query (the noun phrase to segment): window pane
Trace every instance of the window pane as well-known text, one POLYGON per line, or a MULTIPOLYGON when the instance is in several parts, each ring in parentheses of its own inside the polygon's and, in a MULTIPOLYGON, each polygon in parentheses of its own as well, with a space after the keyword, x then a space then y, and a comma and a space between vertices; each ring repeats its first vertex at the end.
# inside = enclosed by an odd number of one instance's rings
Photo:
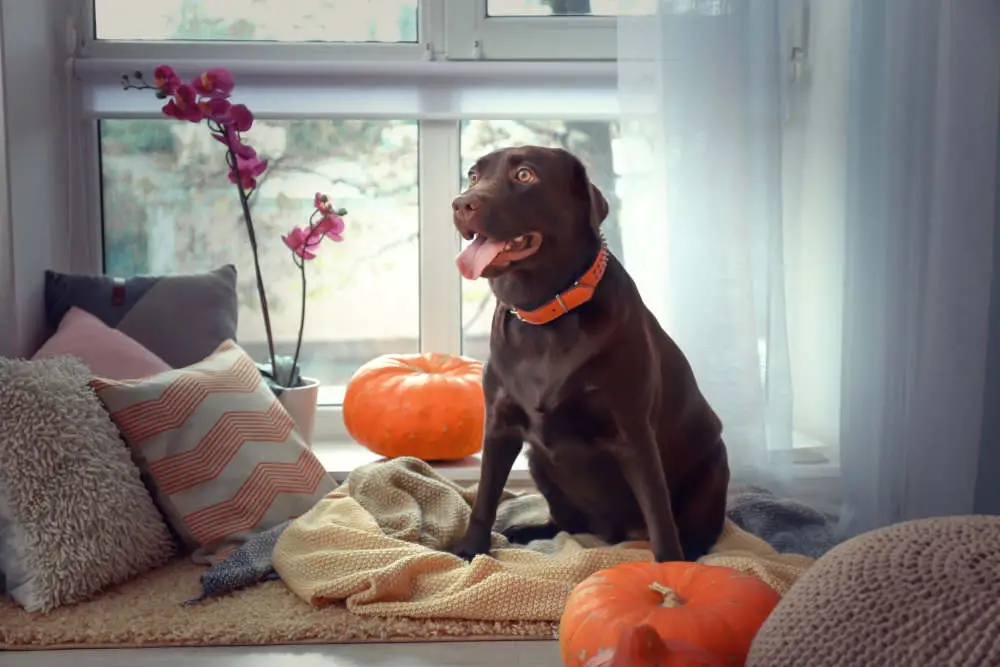
MULTIPOLYGON (((300 275, 280 237, 308 220, 316 191, 328 193, 336 206, 348 209, 343 243, 325 242, 307 265, 308 295, 302 356, 304 374, 319 379, 326 389, 345 383, 360 364, 383 352, 414 352, 419 351, 418 225, 418 135, 415 121, 322 121, 258 121, 247 138, 270 163, 253 198, 252 207, 278 354, 293 354, 299 319, 300 275)), ((257 361, 266 359, 266 341, 256 290, 250 250, 235 188, 227 180, 224 154, 205 126, 159 119, 155 120, 109 120, 101 122, 105 264, 107 274, 123 276, 208 270, 231 261, 239 270, 239 341, 257 361)))
POLYGON ((226 0, 158 0, 154 2, 134 0, 94 0, 96 35, 98 39, 121 40, 225 40, 307 42, 417 42, 418 0, 226 0))
POLYGON ((487 15, 501 17, 545 16, 619 16, 655 14, 657 0, 487 0, 487 15))
MULTIPOLYGON (((464 189, 467 171, 475 160, 492 150, 513 145, 539 145, 565 148, 579 157, 586 166, 592 182, 602 191, 609 203, 609 214, 602 227, 610 249, 623 262, 619 221, 619 199, 616 193, 618 179, 612 157, 618 142, 618 123, 603 121, 514 121, 478 120, 463 123, 461 135, 461 175, 464 189)), ((485 279, 470 281, 462 279, 463 353, 475 358, 487 359, 489 350, 489 337, 492 315, 496 302, 485 279)))

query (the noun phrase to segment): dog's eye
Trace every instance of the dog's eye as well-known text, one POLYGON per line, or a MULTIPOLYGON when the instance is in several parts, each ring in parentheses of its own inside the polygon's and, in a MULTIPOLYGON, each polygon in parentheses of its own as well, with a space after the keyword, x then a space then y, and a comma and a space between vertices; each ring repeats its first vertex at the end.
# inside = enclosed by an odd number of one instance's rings
POLYGON ((479 179, 479 175, 475 170, 470 170, 467 176, 467 179, 470 186, 475 184, 479 179))
POLYGON ((518 182, 525 183, 529 183, 535 181, 535 175, 529 168, 525 167, 520 167, 515 173, 515 178, 518 182))

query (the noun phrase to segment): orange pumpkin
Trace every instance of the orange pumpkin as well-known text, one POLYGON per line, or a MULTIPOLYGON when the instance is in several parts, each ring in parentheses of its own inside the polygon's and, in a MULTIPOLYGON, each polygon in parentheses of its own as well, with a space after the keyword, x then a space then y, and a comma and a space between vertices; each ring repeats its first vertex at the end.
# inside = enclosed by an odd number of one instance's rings
POLYGON ((662 639, 652 627, 647 624, 624 629, 619 639, 617 646, 589 659, 583 667, 724 667, 722 663, 714 656, 697 647, 682 641, 662 639))
POLYGON ((343 416, 347 430, 356 441, 379 455, 391 458, 405 456, 416 457, 427 461, 460 459, 479 452, 482 446, 485 410, 484 394, 481 386, 482 362, 462 356, 428 353, 403 355, 384 355, 371 360, 356 371, 348 383, 343 403, 343 416))
POLYGON ((752 641, 759 628, 780 600, 780 596, 770 587, 758 579, 729 568, 686 562, 636 562, 618 565, 595 573, 579 584, 570 594, 560 623, 559 638, 564 665, 568 667, 582 667, 592 658, 618 646, 624 632, 642 623, 651 626, 662 639, 686 642, 711 654, 725 667, 743 666, 752 641))

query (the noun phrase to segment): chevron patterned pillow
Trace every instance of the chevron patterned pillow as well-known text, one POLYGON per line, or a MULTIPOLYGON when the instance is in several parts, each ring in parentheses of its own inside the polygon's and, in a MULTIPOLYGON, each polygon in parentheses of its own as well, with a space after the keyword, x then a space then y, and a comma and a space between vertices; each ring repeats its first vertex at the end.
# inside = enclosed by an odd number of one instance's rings
POLYGON ((118 427, 168 523, 198 563, 214 563, 255 534, 303 514, 337 485, 316 457, 305 445, 288 414, 264 383, 252 359, 232 340, 228 340, 206 359, 193 365, 137 380, 122 381, 94 378, 90 383, 118 427))

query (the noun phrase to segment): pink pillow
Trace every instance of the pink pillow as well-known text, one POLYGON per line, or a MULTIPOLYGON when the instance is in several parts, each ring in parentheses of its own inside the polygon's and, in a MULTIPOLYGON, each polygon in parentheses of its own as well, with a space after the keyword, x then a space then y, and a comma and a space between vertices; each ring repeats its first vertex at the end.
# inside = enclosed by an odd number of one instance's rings
POLYGON ((171 370, 170 366, 159 357, 125 334, 104 324, 100 319, 77 307, 72 307, 63 318, 55 334, 33 356, 33 360, 57 356, 70 355, 78 358, 91 369, 92 375, 115 380, 128 380, 142 378, 171 370))

